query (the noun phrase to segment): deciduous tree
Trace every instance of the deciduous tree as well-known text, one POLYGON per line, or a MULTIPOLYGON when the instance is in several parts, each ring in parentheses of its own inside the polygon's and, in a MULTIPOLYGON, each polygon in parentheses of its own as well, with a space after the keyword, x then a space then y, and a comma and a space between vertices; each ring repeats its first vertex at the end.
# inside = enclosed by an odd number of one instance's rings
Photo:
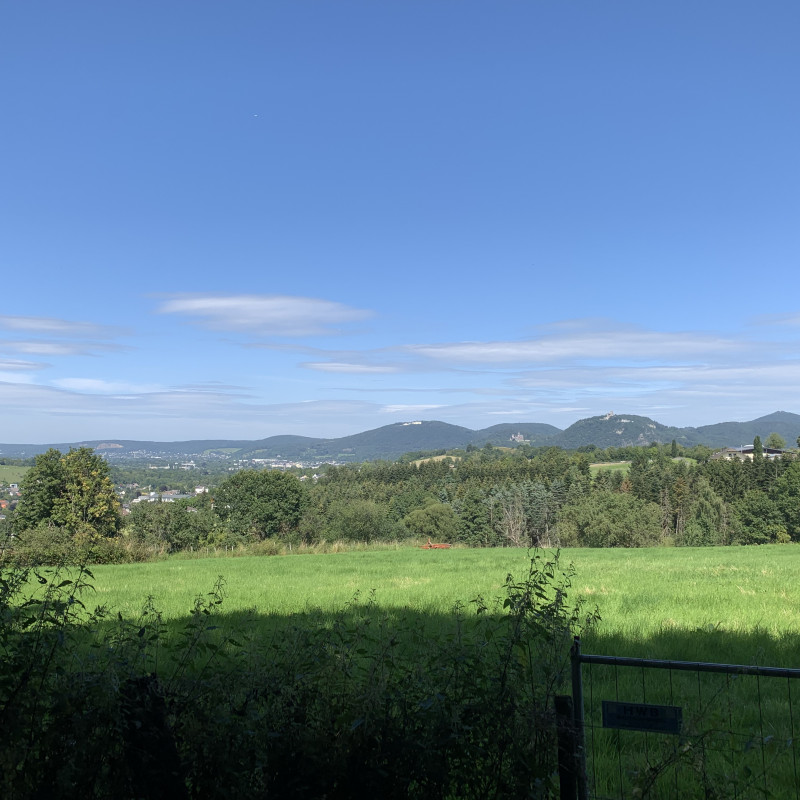
POLYGON ((263 539, 267 537, 287 534, 297 527, 307 501, 307 496, 303 484, 293 474, 276 471, 263 471, 241 470, 222 482, 214 494, 215 510, 228 527, 231 533, 248 538, 263 539))
POLYGON ((765 447, 772 449, 776 449, 783 450, 786 446, 786 441, 776 432, 770 433, 765 442, 765 447))
POLYGON ((27 473, 21 485, 21 497, 15 520, 15 527, 20 531, 45 524, 61 527, 72 534, 81 533, 91 535, 112 536, 120 527, 119 505, 107 462, 86 446, 71 450, 65 455, 53 448, 36 458, 34 467, 27 473))
POLYGON ((52 521, 54 503, 59 496, 65 483, 64 466, 62 460, 62 452, 51 447, 47 452, 36 456, 34 466, 27 472, 20 485, 20 501, 16 510, 14 521, 18 531, 34 528, 42 522, 52 521))
POLYGON ((455 541, 458 523, 452 507, 448 504, 434 502, 424 507, 415 510, 405 517, 404 523, 410 532, 417 536, 430 538, 434 541, 445 542, 455 541))

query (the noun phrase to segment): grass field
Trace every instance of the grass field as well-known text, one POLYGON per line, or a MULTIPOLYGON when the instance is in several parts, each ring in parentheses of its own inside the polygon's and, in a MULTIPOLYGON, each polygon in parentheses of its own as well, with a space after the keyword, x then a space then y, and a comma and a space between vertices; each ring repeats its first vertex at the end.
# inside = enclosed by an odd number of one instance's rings
MULTIPOLYGON (((619 461, 617 462, 599 462, 590 464, 590 472, 593 477, 601 470, 612 472, 622 472, 625 476, 629 472, 631 461, 619 461)), ((698 463, 695 459, 687 457, 676 457, 671 460, 677 462, 684 462, 690 466, 698 463)))
MULTIPOLYGON (((786 680, 584 665, 588 766, 593 797, 793 797, 800 780, 800 745, 795 745, 795 729, 800 730, 800 706, 794 720, 792 690, 800 699, 800 685, 788 686, 786 680), (673 705, 682 708, 684 727, 681 737, 603 729, 600 717, 600 700, 673 705)), ((575 562, 574 593, 599 609, 603 620, 583 638, 584 653, 800 668, 800 549, 792 544, 765 547, 572 550, 562 552, 562 563, 575 562)), ((133 618, 149 594, 168 621, 185 618, 196 594, 209 592, 219 574, 225 578, 228 596, 221 610, 232 625, 246 618, 251 633, 273 635, 287 622, 323 617, 344 608, 357 594, 366 599, 373 591, 377 610, 409 621, 421 636, 444 636, 455 605, 461 603, 469 616, 473 597, 501 598, 507 573, 523 579, 530 559, 526 550, 505 549, 424 551, 409 548, 332 554, 265 557, 175 559, 149 564, 93 567, 96 594, 87 605, 98 601, 133 618), (247 618, 238 612, 256 610, 247 618)))
POLYGON ((31 468, 26 466, 4 465, 0 465, 0 483, 10 484, 13 483, 20 483, 26 473, 31 468))
POLYGON ((603 462, 595 463, 590 465, 590 472, 593 477, 601 470, 612 472, 621 472, 627 476, 630 466, 630 461, 622 461, 620 462, 603 462))
MULTIPOLYGON (((562 561, 575 563, 574 593, 599 608, 603 620, 588 637, 585 648, 613 647, 615 654, 723 661, 743 660, 792 666, 800 661, 800 548, 790 545, 740 548, 576 549, 562 552, 562 561)), ((168 619, 184 616, 196 595, 209 590, 220 574, 227 583, 226 612, 253 609, 265 617, 283 616, 312 609, 331 611, 340 609, 358 593, 365 595, 374 590, 377 606, 447 615, 456 603, 467 604, 478 595, 488 598, 500 596, 507 573, 522 576, 530 559, 524 549, 454 549, 439 551, 408 549, 275 557, 172 559, 158 563, 94 567, 96 601, 128 615, 136 613, 149 594, 168 619)))

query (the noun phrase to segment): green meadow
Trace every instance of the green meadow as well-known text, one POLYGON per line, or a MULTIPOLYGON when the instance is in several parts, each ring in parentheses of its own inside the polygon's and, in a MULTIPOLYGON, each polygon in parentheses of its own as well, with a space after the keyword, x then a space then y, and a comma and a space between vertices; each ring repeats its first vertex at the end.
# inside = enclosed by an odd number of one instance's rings
POLYGON ((611 472, 621 472, 626 476, 630 467, 630 461, 622 461, 620 462, 611 462, 595 463, 590 465, 590 473, 594 478, 600 470, 611 472))
MULTIPOLYGON (((511 548, 428 550, 401 547, 322 554, 249 557, 172 558, 154 563, 92 567, 92 590, 82 598, 89 608, 100 604, 134 622, 148 597, 162 614, 167 637, 176 641, 204 628, 213 638, 229 633, 244 642, 263 642, 263 653, 306 653, 299 644, 308 630, 314 658, 290 675, 305 675, 329 656, 348 667, 343 674, 351 684, 355 676, 400 663, 428 664, 421 673, 433 680, 447 662, 430 658, 440 642, 447 653, 472 617, 479 637, 476 651, 458 650, 462 657, 476 658, 470 669, 494 686, 494 666, 502 662, 503 646, 502 599, 508 596, 507 575, 525 583, 532 557, 528 550, 511 548), (209 605, 209 618, 190 611, 198 595, 209 597, 221 576, 226 594, 221 605, 209 605), (391 658, 368 649, 386 633, 399 648, 391 658), (483 598, 489 615, 476 616, 477 598, 483 598)), ((794 743, 800 725, 800 683, 776 678, 583 664, 587 767, 591 797, 790 797, 800 782, 800 746, 794 743), (602 724, 601 703, 608 700, 628 704, 657 704, 681 709, 681 736, 606 729, 602 724)), ((776 545, 760 547, 567 550, 561 553, 561 566, 574 570, 568 597, 600 612, 601 620, 583 636, 583 653, 800 668, 800 546, 776 545)), ((377 696, 388 674, 343 699, 341 713, 354 715, 365 697, 377 696)), ((139 622, 128 628, 129 641, 146 643, 149 623, 139 622)), ((538 673, 542 663, 523 648, 512 656, 538 673)), ((313 692, 327 692, 326 682, 339 680, 336 670, 323 673, 313 692)), ((341 735, 341 725, 319 729, 320 742, 341 735)), ((400 758, 418 743, 414 737, 397 749, 400 758)), ((289 695, 301 689, 283 676, 289 695)), ((166 661, 158 663, 165 676, 171 673, 166 661)), ((214 735, 207 746, 218 747, 220 739, 214 735)), ((418 673, 401 671, 405 682, 418 673)), ((453 688, 440 691, 443 704, 453 688)), ((412 707, 429 708, 425 698, 412 707)), ((395 724, 394 711, 383 722, 395 724)), ((554 690, 571 693, 568 684, 554 690)))
MULTIPOLYGON (((800 708, 795 721, 790 688, 784 680, 583 665, 590 793, 597 797, 714 797, 788 796, 800 780, 794 730, 800 727, 800 708), (605 730, 601 723, 601 699, 674 705, 683 709, 683 737, 605 730)), ((800 548, 789 544, 764 547, 623 549, 578 549, 562 551, 562 565, 573 564, 572 597, 599 609, 602 620, 583 637, 583 652, 608 655, 800 668, 800 548)), ((290 620, 316 619, 344 608, 354 598, 374 597, 375 608, 425 629, 424 636, 448 636, 452 610, 459 604, 469 617, 474 597, 503 598, 506 576, 525 577, 530 555, 524 549, 458 549, 426 551, 406 549, 276 557, 177 559, 152 564, 95 567, 96 600, 133 615, 149 594, 168 619, 185 616, 195 594, 209 589, 220 574, 226 581, 225 612, 255 610, 249 624, 262 626, 265 636, 290 620)))
MULTIPOLYGON (((630 469, 631 461, 616 461, 614 462, 599 462, 590 464, 590 474, 594 477, 599 471, 614 472, 619 472, 626 476, 630 469)), ((696 459, 685 457, 673 457, 672 462, 684 462, 688 466, 697 464, 696 459)))
POLYGON ((10 484, 15 483, 20 483, 29 469, 31 468, 26 466, 6 465, 0 465, 0 483, 10 484))
MULTIPOLYGON (((615 655, 772 664, 783 666, 800 665, 800 549, 792 544, 761 547, 617 549, 578 549, 562 551, 562 564, 574 564, 573 597, 581 596, 588 607, 597 605, 603 620, 585 637, 584 650, 612 650, 615 655)), ((219 575, 226 583, 225 612, 253 610, 266 625, 272 619, 310 611, 335 612, 356 597, 374 593, 376 607, 446 616, 458 603, 467 607, 478 595, 488 600, 502 595, 505 576, 523 577, 530 559, 525 549, 473 549, 427 550, 401 549, 266 557, 175 559, 152 563, 93 567, 95 590, 86 604, 104 604, 126 616, 135 615, 149 595, 166 619, 184 618, 197 594, 209 591, 219 575)))

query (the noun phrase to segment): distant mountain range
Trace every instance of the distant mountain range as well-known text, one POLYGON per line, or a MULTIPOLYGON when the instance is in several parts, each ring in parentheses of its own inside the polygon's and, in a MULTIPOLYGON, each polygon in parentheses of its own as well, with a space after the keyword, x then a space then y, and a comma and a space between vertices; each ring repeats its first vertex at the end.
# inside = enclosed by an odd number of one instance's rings
POLYGON ((65 451, 72 447, 87 446, 116 457, 151 459, 158 456, 173 459, 206 458, 225 454, 238 459, 279 458, 294 461, 320 461, 330 459, 353 461, 396 458, 408 452, 463 448, 472 445, 480 447, 486 444, 514 446, 522 440, 535 446, 555 446, 572 449, 593 444, 601 448, 612 446, 639 446, 655 442, 668 443, 673 440, 686 447, 703 444, 713 448, 750 444, 757 435, 764 439, 773 431, 784 438, 789 446, 794 446, 800 431, 800 414, 779 411, 748 422, 726 422, 694 428, 665 426, 647 417, 612 413, 580 420, 564 430, 544 423, 505 423, 478 430, 436 421, 421 421, 397 423, 345 437, 328 439, 289 435, 274 436, 259 440, 197 440, 177 442, 135 441, 113 439, 39 445, 0 444, 0 457, 25 458, 44 452, 50 447, 65 451))

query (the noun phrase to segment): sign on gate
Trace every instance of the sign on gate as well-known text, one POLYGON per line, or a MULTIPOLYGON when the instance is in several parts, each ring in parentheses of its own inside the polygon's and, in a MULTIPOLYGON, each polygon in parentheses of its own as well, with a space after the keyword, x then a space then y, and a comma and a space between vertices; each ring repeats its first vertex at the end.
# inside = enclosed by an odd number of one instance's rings
POLYGON ((602 701, 602 727, 607 728, 671 734, 679 734, 681 730, 682 716, 682 711, 680 707, 676 706, 608 701, 602 701))

